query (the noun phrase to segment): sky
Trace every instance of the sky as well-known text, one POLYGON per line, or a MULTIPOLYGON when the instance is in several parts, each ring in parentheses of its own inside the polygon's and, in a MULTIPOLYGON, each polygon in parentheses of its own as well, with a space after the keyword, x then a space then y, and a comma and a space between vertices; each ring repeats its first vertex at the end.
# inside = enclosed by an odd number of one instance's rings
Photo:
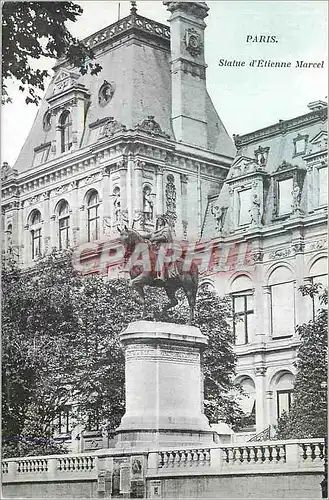
MULTIPOLYGON (((318 100, 327 101, 327 2, 311 0, 298 1, 238 0, 220 0, 206 2, 210 8, 206 21, 205 54, 207 66, 207 88, 219 115, 230 135, 247 133, 277 122, 281 119, 288 119, 308 112, 307 103, 318 100), (260 59, 274 61, 291 62, 292 68, 253 68, 249 66, 250 61, 260 59), (324 62, 324 68, 301 69, 295 68, 296 60, 302 60, 306 62, 324 62), (219 66, 220 59, 231 61, 245 61, 245 67, 219 66), (275 36, 278 41, 274 43, 258 42, 260 35, 267 36, 275 36), (248 34, 254 41, 246 42, 248 34)), ((37 107, 32 104, 26 105, 22 95, 11 83, 7 86, 14 103, 4 105, 1 115, 1 162, 7 161, 10 165, 14 165, 36 115, 37 107)), ((118 19, 119 9, 119 2, 112 0, 76 2, 85 10, 76 23, 67 23, 72 33, 79 38, 83 38, 113 23, 118 19)), ((160 1, 137 1, 138 14, 168 24, 169 13, 160 1)), ((120 1, 120 18, 129 14, 130 2, 120 1)), ((52 69, 54 61, 38 59, 36 67, 52 69)))

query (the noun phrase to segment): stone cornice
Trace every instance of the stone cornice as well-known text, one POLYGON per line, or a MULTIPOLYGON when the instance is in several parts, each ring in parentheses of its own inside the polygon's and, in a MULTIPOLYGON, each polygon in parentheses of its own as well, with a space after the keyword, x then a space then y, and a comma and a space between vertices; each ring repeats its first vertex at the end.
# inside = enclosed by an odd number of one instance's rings
POLYGON ((238 149, 253 143, 257 143, 265 139, 278 135, 284 134, 298 128, 307 126, 320 121, 324 121, 327 117, 327 108, 322 108, 289 120, 281 120, 275 124, 244 135, 233 135, 235 144, 238 149))
POLYGON ((43 164, 21 173, 15 179, 16 190, 12 185, 12 179, 8 180, 2 188, 3 198, 8 198, 13 195, 28 196, 41 190, 48 190, 61 184, 69 183, 74 178, 86 177, 94 168, 114 164, 124 155, 140 155, 146 162, 161 166, 167 170, 182 172, 196 175, 199 168, 202 177, 221 182, 226 176, 226 167, 221 164, 220 158, 213 154, 197 154, 192 157, 190 148, 186 152, 180 151, 175 151, 175 143, 161 137, 157 138, 134 131, 126 131, 117 136, 106 139, 59 157, 54 158, 43 164))

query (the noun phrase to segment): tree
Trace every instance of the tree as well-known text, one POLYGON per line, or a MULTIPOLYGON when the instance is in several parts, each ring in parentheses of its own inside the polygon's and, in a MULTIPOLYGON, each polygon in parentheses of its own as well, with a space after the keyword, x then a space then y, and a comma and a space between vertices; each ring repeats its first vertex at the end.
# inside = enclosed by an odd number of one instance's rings
POLYGON ((289 414, 285 413, 278 421, 277 438, 282 439, 322 437, 327 436, 327 391, 326 387, 327 377, 327 348, 328 344, 327 333, 327 323, 328 317, 326 308, 328 292, 321 290, 321 284, 301 286, 301 293, 314 301, 317 297, 322 305, 314 318, 306 324, 300 325, 297 329, 301 342, 297 354, 297 374, 293 392, 293 402, 289 414))
MULTIPOLYGON (((54 251, 50 256, 40 259, 33 269, 25 271, 13 266, 3 268, 3 288, 2 381, 4 454, 12 456, 61 452, 65 449, 53 441, 56 417, 70 402, 74 402, 75 422, 85 426, 114 430, 119 424, 124 411, 124 354, 118 335, 130 322, 140 318, 140 309, 127 280, 119 279, 106 281, 98 276, 89 277, 79 276, 72 266, 70 252, 61 253, 54 251)), ((232 394, 239 394, 232 382, 235 366, 235 358, 232 347, 233 337, 229 324, 231 315, 229 303, 212 292, 201 288, 197 300, 197 318, 195 323, 208 338, 209 343, 204 355, 205 379, 205 412, 211 422, 225 421, 235 428, 239 426, 243 414, 232 394)), ((188 303, 184 301, 167 315, 159 312, 167 300, 164 292, 150 288, 147 293, 149 315, 147 319, 186 323, 188 316, 188 303)))
POLYGON ((93 51, 86 46, 71 34, 65 24, 66 20, 75 22, 83 11, 80 6, 71 2, 3 2, 2 9, 2 91, 4 103, 10 101, 7 90, 6 80, 11 79, 19 82, 19 90, 27 93, 26 102, 38 104, 41 98, 37 91, 44 91, 44 80, 50 75, 47 70, 34 69, 31 64, 31 60, 38 60, 42 57, 56 59, 67 58, 68 63, 79 69, 82 75, 90 70, 92 74, 97 74, 101 69, 100 64, 91 62, 94 56, 93 51))

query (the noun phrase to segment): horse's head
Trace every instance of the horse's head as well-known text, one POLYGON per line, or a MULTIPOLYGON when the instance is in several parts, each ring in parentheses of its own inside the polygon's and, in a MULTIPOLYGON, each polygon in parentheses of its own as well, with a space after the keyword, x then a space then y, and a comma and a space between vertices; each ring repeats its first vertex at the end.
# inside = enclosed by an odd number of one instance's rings
POLYGON ((122 230, 120 227, 117 228, 120 235, 120 239, 122 243, 128 250, 132 251, 135 247, 138 242, 142 241, 142 238, 137 231, 134 230, 129 228, 125 225, 122 230))

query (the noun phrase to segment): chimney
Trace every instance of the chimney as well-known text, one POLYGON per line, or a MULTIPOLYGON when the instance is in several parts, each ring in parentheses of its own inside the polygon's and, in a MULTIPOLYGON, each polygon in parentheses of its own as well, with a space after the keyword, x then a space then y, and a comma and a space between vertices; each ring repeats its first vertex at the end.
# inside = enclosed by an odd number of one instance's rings
POLYGON ((204 21, 209 9, 205 2, 174 2, 166 0, 163 3, 171 13, 170 21, 171 37, 171 69, 172 91, 172 103, 171 114, 173 130, 177 141, 193 144, 206 149, 208 145, 207 136, 207 118, 206 109, 207 101, 206 78, 206 67, 204 55, 204 32, 206 25, 204 21))

